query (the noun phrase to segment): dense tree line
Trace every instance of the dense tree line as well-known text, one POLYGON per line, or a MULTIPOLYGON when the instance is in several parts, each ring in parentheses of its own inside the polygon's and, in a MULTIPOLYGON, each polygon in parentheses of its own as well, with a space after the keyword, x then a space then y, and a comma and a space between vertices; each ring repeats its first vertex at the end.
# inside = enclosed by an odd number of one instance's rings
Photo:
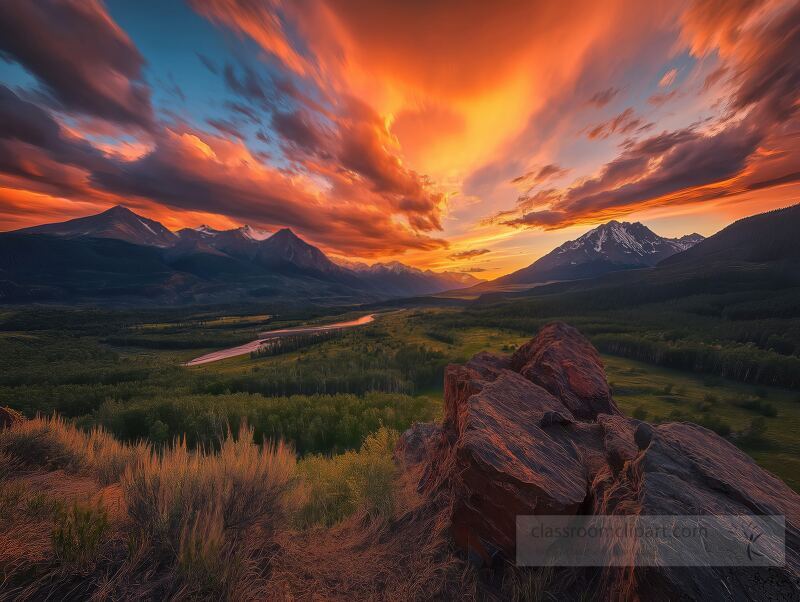
POLYGON ((242 420, 254 427, 256 439, 281 439, 292 442, 299 453, 328 453, 358 448, 366 436, 383 426, 403 432, 414 422, 435 419, 440 411, 439 404, 426 398, 384 393, 370 393, 360 396, 350 394, 276 397, 237 393, 220 395, 160 396, 132 403, 106 402, 95 412, 83 418, 83 425, 101 424, 122 439, 130 441, 145 438, 158 442, 167 442, 178 436, 185 436, 189 445, 213 446, 222 439, 229 428, 236 432, 242 420))
POLYGON ((700 343, 673 343, 662 341, 654 341, 628 334, 621 335, 601 335, 593 337, 593 342, 601 351, 672 368, 714 374, 739 381, 793 387, 800 387, 800 358, 783 356, 773 352, 765 352, 749 346, 718 347, 700 343))
POLYGON ((326 341, 340 338, 344 331, 340 329, 332 329, 313 333, 303 333, 264 340, 261 346, 256 350, 250 353, 251 359, 266 357, 288 353, 326 341))

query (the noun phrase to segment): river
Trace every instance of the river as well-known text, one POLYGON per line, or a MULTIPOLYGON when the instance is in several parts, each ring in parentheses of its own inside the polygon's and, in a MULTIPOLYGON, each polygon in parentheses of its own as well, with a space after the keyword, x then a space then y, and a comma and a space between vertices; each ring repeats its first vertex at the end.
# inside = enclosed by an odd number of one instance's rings
POLYGON ((332 330, 348 328, 365 325, 374 321, 374 314, 369 314, 356 319, 332 324, 311 326, 305 326, 262 332, 257 340, 235 347, 212 352, 194 359, 184 364, 186 366, 195 366, 209 363, 236 356, 245 355, 257 350, 263 343, 272 339, 299 334, 313 334, 332 330))

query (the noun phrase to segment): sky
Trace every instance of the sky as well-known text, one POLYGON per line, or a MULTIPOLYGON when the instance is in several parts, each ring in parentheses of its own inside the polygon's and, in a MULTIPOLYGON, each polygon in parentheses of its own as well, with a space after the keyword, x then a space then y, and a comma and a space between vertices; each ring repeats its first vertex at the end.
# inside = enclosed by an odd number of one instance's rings
POLYGON ((396 260, 425 269, 466 271, 487 279, 524 267, 554 247, 609 219, 643 222, 660 235, 712 234, 739 217, 797 203, 800 194, 800 3, 781 0, 523 1, 423 0, 5 0, 0 21, 0 231, 89 215, 121 203, 174 229, 206 224, 223 229, 248 224, 267 229, 288 227, 336 258, 373 262, 396 260))

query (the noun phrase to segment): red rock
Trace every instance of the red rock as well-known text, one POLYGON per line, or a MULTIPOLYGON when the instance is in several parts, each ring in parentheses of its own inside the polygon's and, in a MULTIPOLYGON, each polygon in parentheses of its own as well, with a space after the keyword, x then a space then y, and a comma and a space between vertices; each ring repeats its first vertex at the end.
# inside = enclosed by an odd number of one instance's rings
POLYGON ((511 358, 511 368, 556 396, 579 418, 595 418, 598 413, 619 414, 611 393, 599 355, 595 349, 576 329, 561 322, 556 322, 543 327, 537 336, 517 350, 511 358))
MULTIPOLYGON (((754 599, 800 599, 800 496, 730 443, 700 426, 676 423, 653 426, 624 416, 616 408, 596 351, 574 328, 559 323, 547 326, 511 358, 480 354, 463 366, 449 366, 445 375, 445 414, 442 426, 416 425, 401 437, 397 453, 400 464, 421 467, 420 491, 448 489, 452 500, 451 526, 455 543, 471 556, 490 564, 496 555, 515 558, 517 515, 721 515, 774 514, 786 516, 786 563, 782 568, 726 567, 598 569, 590 581, 601 587, 603 600, 754 599)), ((565 588, 576 581, 564 572, 565 588)), ((635 543, 623 553, 635 553, 635 543)))

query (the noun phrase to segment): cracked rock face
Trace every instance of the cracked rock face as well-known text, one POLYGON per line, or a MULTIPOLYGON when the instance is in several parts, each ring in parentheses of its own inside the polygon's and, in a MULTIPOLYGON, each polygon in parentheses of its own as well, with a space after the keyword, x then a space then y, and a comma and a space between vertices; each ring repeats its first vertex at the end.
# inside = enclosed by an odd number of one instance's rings
POLYGON ((464 365, 449 365, 445 375, 445 415, 442 425, 416 425, 401 437, 396 455, 404 466, 423 465, 420 491, 447 486, 453 493, 452 532, 455 543, 470 556, 490 565, 498 556, 514 561, 517 515, 784 515, 786 519, 786 565, 778 568, 699 567, 604 569, 601 577, 604 599, 678 600, 683 599, 800 599, 800 496, 726 440, 705 428, 685 423, 653 425, 624 416, 615 405, 598 353, 577 330, 561 322, 546 327, 509 358, 480 353, 464 365))

